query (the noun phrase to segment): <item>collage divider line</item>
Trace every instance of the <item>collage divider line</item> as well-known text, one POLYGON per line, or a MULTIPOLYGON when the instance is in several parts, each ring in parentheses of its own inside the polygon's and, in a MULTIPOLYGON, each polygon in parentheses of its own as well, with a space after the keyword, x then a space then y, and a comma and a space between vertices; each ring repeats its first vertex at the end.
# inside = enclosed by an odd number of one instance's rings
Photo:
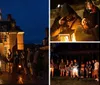
POLYGON ((51 48, 50 48, 52 43, 100 43, 100 41, 82 41, 70 42, 58 41, 51 41, 50 38, 50 0, 49 1, 48 3, 49 7, 48 5, 49 9, 49 13, 48 11, 49 15, 48 13, 49 17, 49 85, 50 85, 50 58, 51 52, 51 48))
POLYGON ((49 63, 49 66, 48 64, 49 67, 48 66, 49 71, 48 79, 49 85, 50 85, 50 0, 48 2, 48 6, 49 12, 48 10, 49 15, 48 13, 49 17, 49 20, 48 18, 49 21, 48 20, 49 23, 49 59, 48 57, 49 61, 48 59, 49 63))

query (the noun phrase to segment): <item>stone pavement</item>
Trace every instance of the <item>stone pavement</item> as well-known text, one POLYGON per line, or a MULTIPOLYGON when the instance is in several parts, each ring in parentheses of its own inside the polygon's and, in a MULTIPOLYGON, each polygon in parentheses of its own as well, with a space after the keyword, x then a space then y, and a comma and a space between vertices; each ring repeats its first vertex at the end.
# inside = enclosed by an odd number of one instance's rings
POLYGON ((24 75, 14 74, 10 74, 6 72, 2 72, 4 73, 0 74, 0 84, 22 84, 23 83, 24 84, 29 84, 42 85, 48 85, 48 80, 47 75, 45 75, 42 77, 40 77, 34 78, 29 75, 24 75), (17 82, 19 81, 17 80, 21 77, 23 82, 21 83, 17 82))

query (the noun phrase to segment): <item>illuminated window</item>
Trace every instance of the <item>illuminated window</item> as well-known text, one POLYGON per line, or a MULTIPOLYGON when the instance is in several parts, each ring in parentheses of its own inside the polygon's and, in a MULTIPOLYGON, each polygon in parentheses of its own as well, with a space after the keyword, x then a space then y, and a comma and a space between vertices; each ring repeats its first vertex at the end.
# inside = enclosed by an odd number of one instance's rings
POLYGON ((4 47, 4 53, 6 56, 7 52, 7 47, 4 47))
POLYGON ((4 42, 8 41, 7 40, 7 36, 5 34, 4 36, 4 42))

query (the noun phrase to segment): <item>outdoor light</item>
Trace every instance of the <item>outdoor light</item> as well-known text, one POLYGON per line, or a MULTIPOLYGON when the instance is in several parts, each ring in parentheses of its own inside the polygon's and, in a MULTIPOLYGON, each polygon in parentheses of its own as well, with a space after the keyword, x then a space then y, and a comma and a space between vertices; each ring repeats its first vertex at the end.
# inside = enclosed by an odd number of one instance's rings
POLYGON ((19 68, 21 68, 21 65, 18 65, 19 68))
POLYGON ((61 7, 60 6, 60 4, 58 4, 57 8, 61 7))

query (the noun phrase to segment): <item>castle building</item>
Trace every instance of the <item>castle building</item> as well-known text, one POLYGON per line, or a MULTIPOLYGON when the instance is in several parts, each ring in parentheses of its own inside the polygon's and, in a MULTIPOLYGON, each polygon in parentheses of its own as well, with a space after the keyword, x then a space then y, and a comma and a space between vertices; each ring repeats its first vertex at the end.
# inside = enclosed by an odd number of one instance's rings
POLYGON ((21 27, 17 26, 16 25, 16 21, 13 19, 11 14, 8 14, 7 19, 5 20, 3 20, 2 15, 1 9, 0 11, 0 54, 4 56, 6 56, 8 52, 8 51, 10 48, 12 52, 16 51, 17 50, 24 50, 24 31, 19 28, 21 27))

